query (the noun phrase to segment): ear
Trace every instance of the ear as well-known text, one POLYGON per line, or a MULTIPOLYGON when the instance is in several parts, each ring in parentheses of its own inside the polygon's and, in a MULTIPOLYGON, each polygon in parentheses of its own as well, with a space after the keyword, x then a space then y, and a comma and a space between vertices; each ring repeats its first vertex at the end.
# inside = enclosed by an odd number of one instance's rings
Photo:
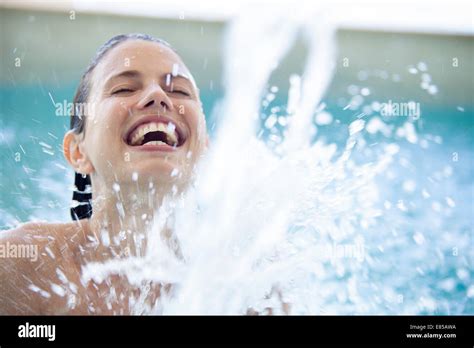
POLYGON ((74 169, 77 172, 81 174, 90 174, 94 172, 94 168, 92 164, 83 150, 81 144, 82 140, 81 140, 79 135, 70 130, 65 135, 63 141, 63 150, 65 158, 74 169))

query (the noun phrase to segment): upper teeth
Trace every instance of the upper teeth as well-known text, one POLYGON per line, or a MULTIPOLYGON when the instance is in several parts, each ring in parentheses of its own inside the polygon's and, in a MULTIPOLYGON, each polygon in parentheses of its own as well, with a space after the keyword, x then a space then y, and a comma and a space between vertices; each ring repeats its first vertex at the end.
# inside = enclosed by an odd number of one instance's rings
POLYGON ((150 132, 159 131, 163 132, 167 135, 167 139, 169 143, 174 144, 178 144, 178 136, 176 132, 176 126, 170 122, 167 124, 159 122, 152 122, 143 124, 136 128, 133 132, 130 137, 131 141, 131 145, 140 145, 143 141, 146 134, 150 132))

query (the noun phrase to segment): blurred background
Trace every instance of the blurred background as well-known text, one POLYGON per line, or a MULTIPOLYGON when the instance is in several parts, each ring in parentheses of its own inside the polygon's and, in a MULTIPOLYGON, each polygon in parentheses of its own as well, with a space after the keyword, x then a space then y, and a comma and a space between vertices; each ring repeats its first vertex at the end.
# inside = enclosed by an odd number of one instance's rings
MULTIPOLYGON (((69 126, 69 118, 55 115, 54 102, 71 102, 80 77, 97 48, 111 37, 121 33, 141 32, 165 39, 175 47, 195 77, 200 90, 211 134, 218 116, 213 110, 226 91, 222 83, 223 52, 226 24, 241 11, 253 11, 256 2, 261 6, 272 6, 272 1, 198 1, 160 1, 2 1, 0 9, 0 45, 1 49, 0 84, 0 229, 11 228, 19 222, 37 219, 68 221, 74 174, 64 159, 61 151, 62 137, 69 126)), ((416 126, 429 136, 429 150, 438 153, 433 162, 419 163, 424 166, 448 164, 466 185, 458 204, 464 204, 473 217, 472 201, 473 89, 473 55, 474 51, 472 2, 466 1, 429 2, 425 1, 365 1, 353 2, 335 1, 336 10, 332 15, 338 24, 336 73, 324 100, 331 122, 326 115, 320 118, 319 136, 335 142, 347 139, 347 124, 362 112, 369 115, 374 113, 374 104, 390 100, 401 102, 415 101, 420 103, 421 115, 416 126)), ((298 41, 272 77, 269 86, 279 87, 271 106, 284 106, 287 100, 288 76, 302 72, 306 55, 304 39, 298 41)), ((296 1, 294 6, 305 6, 305 1, 296 1)), ((393 119, 394 124, 405 121, 393 119)))

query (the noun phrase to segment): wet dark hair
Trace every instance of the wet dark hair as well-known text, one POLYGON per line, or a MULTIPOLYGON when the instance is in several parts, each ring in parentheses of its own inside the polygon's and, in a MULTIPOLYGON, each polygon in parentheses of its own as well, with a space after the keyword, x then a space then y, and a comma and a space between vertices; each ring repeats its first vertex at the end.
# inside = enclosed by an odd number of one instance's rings
MULTIPOLYGON (((159 43, 173 49, 166 41, 151 36, 146 34, 136 33, 118 35, 113 37, 105 43, 99 48, 83 74, 80 81, 73 100, 73 106, 70 118, 70 129, 77 134, 85 134, 85 125, 87 116, 82 111, 78 112, 78 106, 86 105, 91 89, 91 77, 95 68, 109 51, 120 43, 130 40, 141 40, 159 43)), ((73 201, 71 209, 71 216, 73 220, 77 220, 91 217, 92 213, 92 187, 89 175, 83 175, 75 172, 75 189, 73 193, 73 201)))

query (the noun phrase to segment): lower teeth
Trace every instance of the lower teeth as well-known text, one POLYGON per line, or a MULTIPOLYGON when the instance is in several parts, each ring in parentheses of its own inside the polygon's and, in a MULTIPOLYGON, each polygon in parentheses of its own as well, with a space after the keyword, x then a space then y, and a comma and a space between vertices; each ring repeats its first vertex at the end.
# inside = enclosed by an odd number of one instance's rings
POLYGON ((151 142, 147 142, 146 144, 143 144, 143 146, 146 145, 168 145, 164 142, 160 141, 149 141, 151 142))

